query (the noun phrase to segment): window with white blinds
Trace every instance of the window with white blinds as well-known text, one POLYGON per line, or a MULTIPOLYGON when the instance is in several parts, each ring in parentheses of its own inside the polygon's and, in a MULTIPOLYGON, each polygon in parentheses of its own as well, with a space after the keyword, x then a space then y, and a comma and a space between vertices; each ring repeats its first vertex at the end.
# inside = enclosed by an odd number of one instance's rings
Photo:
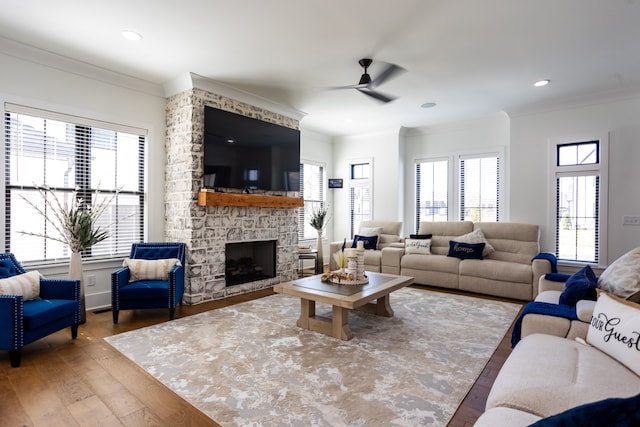
POLYGON ((582 142, 559 144, 555 146, 555 197, 556 213, 555 218, 556 240, 556 256, 562 260, 581 262, 598 263, 600 258, 601 242, 600 230, 601 214, 601 189, 603 174, 601 163, 601 145, 599 140, 582 142))
POLYGON ((350 203, 350 226, 351 236, 356 235, 362 221, 371 220, 371 164, 368 162, 352 163, 350 167, 349 199, 350 203))
POLYGON ((415 202, 416 216, 416 231, 419 230, 419 225, 421 221, 447 221, 449 213, 449 159, 434 159, 432 160, 417 160, 415 166, 415 172, 416 198, 415 202))
POLYGON ((482 156, 461 156, 459 161, 460 209, 460 220, 479 222, 488 222, 499 221, 500 184, 499 180, 500 172, 500 157, 496 155, 484 155, 482 156))
POLYGON ((325 194, 324 187, 325 177, 324 166, 318 164, 302 163, 300 166, 300 191, 304 201, 304 207, 298 209, 298 240, 317 239, 317 231, 310 225, 308 220, 312 212, 320 208, 325 206, 325 194))
POLYGON ((63 243, 52 239, 24 234, 24 232, 57 237, 56 231, 26 200, 38 206, 45 215, 52 215, 37 189, 38 185, 50 187, 62 204, 68 203, 74 192, 88 206, 105 202, 117 193, 99 218, 96 225, 108 231, 109 237, 83 253, 83 257, 100 257, 121 256, 128 253, 132 242, 143 241, 145 196, 144 191, 144 159, 146 131, 139 129, 5 103, 4 121, 5 131, 5 251, 13 252, 21 262, 54 261, 70 257, 69 248, 63 243))

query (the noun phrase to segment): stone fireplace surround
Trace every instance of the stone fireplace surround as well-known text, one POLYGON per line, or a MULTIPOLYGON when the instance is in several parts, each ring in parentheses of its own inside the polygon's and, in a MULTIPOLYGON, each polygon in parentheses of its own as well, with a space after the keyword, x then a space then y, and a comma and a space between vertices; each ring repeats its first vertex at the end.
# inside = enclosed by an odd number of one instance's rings
POLYGON ((198 88, 192 88, 168 97, 166 107, 166 136, 165 141, 166 161, 165 184, 165 240, 170 241, 179 241, 187 244, 184 304, 194 304, 269 287, 279 282, 292 280, 297 277, 297 208, 230 206, 197 206, 198 194, 203 186, 203 160, 204 106, 207 105, 297 129, 299 120, 198 88), (276 240, 276 277, 228 287, 225 283, 225 244, 229 242, 252 241, 257 240, 276 240))

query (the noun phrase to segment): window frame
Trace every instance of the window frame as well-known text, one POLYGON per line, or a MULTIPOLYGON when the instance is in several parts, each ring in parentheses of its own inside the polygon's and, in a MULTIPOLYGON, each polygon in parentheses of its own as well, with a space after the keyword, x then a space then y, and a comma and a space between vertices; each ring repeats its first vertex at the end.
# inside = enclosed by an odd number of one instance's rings
POLYGON ((354 189, 359 188, 368 190, 369 196, 369 211, 367 219, 361 219, 361 221, 366 220, 373 220, 372 215, 374 210, 373 201, 373 181, 374 169, 373 158, 361 158, 357 159, 353 159, 349 161, 348 201, 349 227, 351 239, 358 231, 354 221, 354 214, 353 209, 354 205, 353 194, 354 189), (364 165, 368 164, 368 177, 362 178, 353 178, 354 166, 364 165))
POLYGON ((558 244, 557 239, 557 178, 562 177, 595 175, 599 177, 598 190, 598 210, 597 227, 598 231, 597 248, 597 261, 591 262, 582 260, 558 259, 558 264, 562 266, 579 267, 586 265, 590 265, 595 268, 606 269, 607 257, 608 189, 609 174, 608 170, 609 146, 609 133, 603 133, 599 135, 585 135, 563 138, 549 138, 548 143, 548 160, 549 164, 548 183, 549 204, 548 221, 548 238, 552 245, 553 251, 558 256, 556 249, 558 244), (559 146, 592 142, 597 140, 599 151, 597 155, 599 163, 590 163, 582 165, 571 165, 559 166, 558 153, 559 146))
MULTIPOLYGON (((302 196, 304 201, 304 206, 298 209, 298 241, 312 241, 317 239, 317 232, 314 231, 314 234, 308 236, 304 234, 308 218, 307 206, 307 202, 316 203, 320 203, 320 206, 325 207, 327 206, 327 163, 301 159, 300 166, 300 196, 302 196), (305 198, 304 191, 304 180, 305 178, 303 170, 305 164, 322 168, 321 169, 322 175, 320 179, 320 188, 321 200, 309 199, 305 198)), ((326 231, 327 230, 323 230, 323 236, 326 231)))
MULTIPOLYGON (((62 198, 76 190, 79 197, 89 200, 99 192, 104 197, 108 198, 117 191, 119 197, 133 197, 139 200, 134 220, 136 224, 134 241, 144 240, 147 233, 145 223, 148 201, 146 188, 147 184, 147 149, 149 142, 149 133, 147 129, 129 125, 103 121, 61 112, 4 101, 2 110, 3 124, 1 133, 3 138, 2 162, 6 177, 2 182, 4 196, 1 203, 2 209, 5 214, 2 220, 3 231, 2 240, 5 251, 11 250, 11 211, 11 205, 6 201, 17 196, 11 192, 17 190, 35 190, 40 183, 36 183, 30 186, 18 183, 12 185, 8 168, 10 165, 8 155, 10 147, 7 143, 11 135, 7 133, 6 121, 10 114, 26 115, 39 119, 59 122, 75 130, 74 139, 75 161, 72 166, 85 172, 76 171, 75 180, 73 188, 56 185, 52 185, 52 189, 62 198), (88 155, 90 150, 104 145, 106 141, 102 135, 95 139, 89 130, 105 131, 114 135, 125 134, 131 140, 137 140, 136 146, 138 169, 135 189, 118 189, 107 186, 99 188, 92 187, 91 178, 92 170, 91 161, 88 155)), ((127 248, 115 246, 113 251, 98 250, 98 255, 91 255, 91 247, 82 254, 88 260, 108 260, 120 258, 129 254, 130 244, 127 248)), ((55 253, 42 259, 25 259, 20 262, 26 265, 54 265, 68 262, 67 249, 60 255, 55 253)), ((116 215, 121 206, 127 207, 127 203, 121 204, 115 202, 112 208, 116 215)), ((109 239, 117 238, 118 230, 112 230, 109 239)), ((115 220, 125 222, 131 217, 127 216, 115 220)), ((114 170, 116 180, 113 184, 117 185, 118 171, 114 170)), ((130 233, 126 228, 122 232, 130 233)), ((104 214, 108 215, 109 207, 104 214)))
POLYGON ((414 161, 414 166, 413 170, 414 174, 414 189, 415 193, 414 202, 414 220, 417 234, 419 228, 420 222, 427 221, 421 218, 419 213, 420 209, 419 204, 418 183, 418 165, 425 163, 429 163, 446 162, 447 170, 447 221, 452 215, 452 205, 454 197, 452 191, 453 186, 452 184, 453 178, 454 162, 452 156, 435 156, 433 157, 428 157, 416 159, 414 161))

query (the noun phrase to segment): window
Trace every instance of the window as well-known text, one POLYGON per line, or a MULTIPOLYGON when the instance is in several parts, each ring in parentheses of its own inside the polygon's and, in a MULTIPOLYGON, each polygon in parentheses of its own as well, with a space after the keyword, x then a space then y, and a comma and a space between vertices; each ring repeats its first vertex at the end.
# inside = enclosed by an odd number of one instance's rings
POLYGON ((298 220, 298 239, 300 240, 317 238, 317 231, 309 225, 308 220, 312 212, 325 205, 324 179, 324 167, 318 164, 302 163, 300 166, 300 183, 301 195, 304 200, 304 207, 299 209, 298 220))
POLYGON ((461 157, 459 162, 460 186, 460 220, 465 220, 477 222, 499 221, 499 183, 500 157, 496 155, 489 155, 480 157, 461 157))
POLYGON ((371 166, 370 162, 361 162, 357 163, 352 163, 350 167, 350 180, 349 189, 350 211, 350 222, 351 236, 355 235, 361 222, 367 220, 371 220, 371 166))
POLYGON ((418 230, 421 221, 447 221, 449 210, 449 159, 441 159, 437 160, 420 160, 415 163, 416 193, 416 230, 418 230))
POLYGON ((50 224, 27 203, 25 199, 42 208, 46 215, 45 204, 35 186, 47 186, 53 188, 60 202, 68 201, 75 189, 87 205, 97 204, 112 197, 119 190, 118 194, 99 218, 97 225, 109 230, 109 237, 86 251, 83 257, 95 257, 120 255, 128 253, 132 242, 143 241, 144 202, 144 155, 146 131, 9 104, 5 104, 5 250, 13 252, 22 262, 35 261, 53 261, 70 256, 69 249, 64 243, 42 237, 23 235, 25 231, 38 234, 56 235, 50 224))
POLYGON ((581 262, 598 263, 600 258, 601 242, 600 230, 602 197, 601 192, 604 177, 601 159, 604 158, 603 147, 599 140, 582 142, 555 144, 555 204, 556 256, 562 260, 581 262))

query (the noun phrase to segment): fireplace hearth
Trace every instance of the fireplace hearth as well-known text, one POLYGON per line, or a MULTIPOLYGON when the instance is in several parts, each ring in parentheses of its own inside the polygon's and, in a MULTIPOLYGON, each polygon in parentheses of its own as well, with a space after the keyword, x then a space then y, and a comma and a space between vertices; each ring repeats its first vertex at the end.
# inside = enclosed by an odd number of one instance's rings
POLYGON ((225 282, 227 287, 260 280, 272 278, 276 276, 276 240, 270 240, 266 241, 258 241, 227 243, 225 246, 225 282))

